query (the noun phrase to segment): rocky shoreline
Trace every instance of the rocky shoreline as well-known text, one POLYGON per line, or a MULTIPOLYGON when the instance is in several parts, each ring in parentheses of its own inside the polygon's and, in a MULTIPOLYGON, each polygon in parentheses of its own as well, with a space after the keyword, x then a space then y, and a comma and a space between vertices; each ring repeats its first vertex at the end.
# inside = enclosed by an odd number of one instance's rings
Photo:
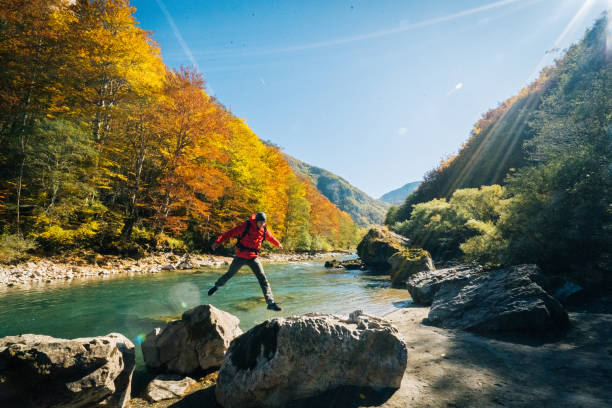
MULTIPOLYGON (((177 255, 170 253, 162 253, 150 255, 139 259, 124 258, 112 255, 101 255, 92 253, 81 256, 70 256, 37 258, 15 265, 0 265, 0 288, 34 285, 41 285, 69 281, 76 279, 102 279, 117 276, 152 274, 169 270, 187 270, 203 268, 221 268, 227 266, 232 261, 232 257, 217 255, 203 254, 177 255)), ((348 255, 350 252, 334 252, 310 253, 271 253, 262 255, 261 258, 264 263, 302 262, 325 259, 348 255)))

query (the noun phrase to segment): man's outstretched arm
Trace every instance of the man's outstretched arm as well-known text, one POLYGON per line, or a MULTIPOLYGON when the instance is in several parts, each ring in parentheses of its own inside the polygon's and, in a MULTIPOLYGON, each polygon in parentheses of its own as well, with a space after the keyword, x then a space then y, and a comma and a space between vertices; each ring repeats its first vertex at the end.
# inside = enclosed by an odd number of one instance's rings
POLYGON ((268 229, 266 229, 266 235, 265 239, 274 245, 280 248, 282 248, 282 244, 274 237, 268 229))
POLYGON ((225 242, 230 239, 238 236, 242 234, 246 227, 246 222, 243 222, 227 231, 216 239, 216 240, 211 247, 214 252, 219 246, 225 242))

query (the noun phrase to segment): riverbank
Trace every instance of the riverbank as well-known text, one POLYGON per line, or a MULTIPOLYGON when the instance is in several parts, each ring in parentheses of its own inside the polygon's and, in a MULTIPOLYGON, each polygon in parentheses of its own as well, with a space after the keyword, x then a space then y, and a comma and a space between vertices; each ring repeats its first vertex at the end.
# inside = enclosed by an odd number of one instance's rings
MULTIPOLYGON (((43 284, 82 278, 94 279, 120 275, 153 274, 165 270, 181 270, 205 268, 219 268, 227 266, 232 261, 232 257, 206 254, 202 255, 191 254, 187 257, 170 253, 162 253, 150 255, 139 259, 124 258, 113 255, 102 255, 91 253, 83 255, 66 255, 43 258, 34 257, 27 261, 16 265, 0 265, 0 287, 8 287, 32 284, 43 284)), ((262 255, 260 259, 265 263, 303 262, 345 256, 351 252, 334 252, 308 253, 270 253, 262 255)))
MULTIPOLYGON (((460 331, 437 328, 421 324, 429 311, 429 307, 407 307, 387 314, 385 318, 395 324, 408 347, 408 363, 400 388, 385 401, 354 401, 351 407, 369 407, 374 406, 386 408, 424 407, 578 407, 603 408, 609 406, 609 397, 612 393, 612 350, 609 339, 612 335, 612 313, 592 313, 584 310, 570 312, 572 327, 562 339, 549 343, 503 338, 491 338, 460 331)), ((186 398, 150 403, 140 397, 132 398, 132 406, 140 408, 164 408, 168 407, 215 406, 213 382, 202 381, 186 398)), ((336 407, 334 400, 325 406, 336 407)))
POLYGON ((410 407, 467 407, 471 406, 494 407, 607 407, 612 390, 612 349, 609 340, 612 335, 612 315, 585 311, 570 312, 571 328, 560 341, 543 344, 537 342, 517 339, 485 337, 465 332, 435 328, 421 323, 430 310, 426 307, 414 307, 395 311, 386 316, 396 325, 408 347, 408 363, 401 387, 383 406, 389 408, 410 407))

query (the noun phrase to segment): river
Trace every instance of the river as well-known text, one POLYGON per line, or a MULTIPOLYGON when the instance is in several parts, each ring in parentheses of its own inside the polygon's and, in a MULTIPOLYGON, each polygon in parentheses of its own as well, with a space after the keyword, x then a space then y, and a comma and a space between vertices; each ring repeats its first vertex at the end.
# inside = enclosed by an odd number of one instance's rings
POLYGON ((318 261, 265 265, 265 269, 277 302, 283 307, 282 312, 268 311, 255 276, 245 267, 210 298, 206 292, 227 268, 163 272, 156 274, 136 275, 100 280, 76 280, 59 284, 49 284, 27 288, 5 288, 0 291, 0 337, 29 333, 43 334, 63 338, 89 337, 119 332, 131 339, 137 346, 137 373, 145 370, 139 345, 147 333, 156 327, 162 327, 166 321, 180 317, 182 312, 197 305, 208 303, 237 316, 244 331, 269 318, 314 312, 346 314, 358 309, 377 315, 387 314, 410 301, 407 290, 391 289, 388 276, 373 276, 364 271, 324 268, 322 260, 318 261))

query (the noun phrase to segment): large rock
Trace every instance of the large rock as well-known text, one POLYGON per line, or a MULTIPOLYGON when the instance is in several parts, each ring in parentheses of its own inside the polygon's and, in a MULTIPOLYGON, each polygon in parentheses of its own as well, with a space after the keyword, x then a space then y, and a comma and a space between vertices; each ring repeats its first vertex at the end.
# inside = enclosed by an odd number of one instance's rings
POLYGON ((5 407, 119 407, 123 408, 129 405, 132 375, 135 364, 135 354, 134 345, 121 334, 113 333, 105 336, 68 340, 41 335, 29 334, 0 338, 0 406, 5 407))
POLYGON ((407 279, 418 272, 427 271, 432 271, 435 269, 430 254, 425 250, 418 248, 408 248, 395 253, 388 259, 391 269, 390 273, 391 277, 392 286, 397 287, 403 287, 406 283, 407 279))
POLYGON ((290 401, 311 397, 342 386, 351 386, 379 388, 399 388, 407 363, 407 348, 398 335, 397 329, 385 320, 356 311, 347 318, 333 315, 315 314, 272 319, 256 326, 232 342, 219 373, 215 392, 219 403, 226 408, 241 407, 282 407, 290 401))
POLYGON ((145 394, 147 399, 151 402, 157 402, 162 400, 183 397, 196 382, 195 380, 189 377, 184 377, 179 375, 163 374, 158 376, 148 384, 145 394))
POLYGON ((224 355, 231 341, 242 333, 239 327, 239 319, 235 316, 207 304, 199 306, 184 312, 181 319, 170 322, 163 328, 157 328, 148 334, 142 346, 143 354, 146 366, 153 371, 182 374, 187 375, 211 368, 221 366, 224 355))
POLYGON ((459 265, 450 268, 438 269, 431 271, 423 271, 414 274, 407 279, 405 285, 409 292, 414 302, 420 304, 428 306, 432 303, 435 294, 443 283, 455 280, 467 280, 482 272, 482 267, 478 266, 459 265))
POLYGON ((540 284, 536 283, 541 275, 539 268, 535 265, 521 265, 479 274, 467 279, 456 279, 443 282, 435 295, 427 320, 431 324, 447 328, 456 328, 479 332, 519 331, 523 334, 555 335, 567 328, 569 322, 567 313, 559 302, 545 291, 540 284))
POLYGON ((397 252, 406 248, 409 244, 409 239, 390 231, 385 227, 375 227, 370 229, 357 246, 358 255, 366 266, 375 268, 386 271, 390 268, 390 264, 388 263, 388 259, 397 252))

